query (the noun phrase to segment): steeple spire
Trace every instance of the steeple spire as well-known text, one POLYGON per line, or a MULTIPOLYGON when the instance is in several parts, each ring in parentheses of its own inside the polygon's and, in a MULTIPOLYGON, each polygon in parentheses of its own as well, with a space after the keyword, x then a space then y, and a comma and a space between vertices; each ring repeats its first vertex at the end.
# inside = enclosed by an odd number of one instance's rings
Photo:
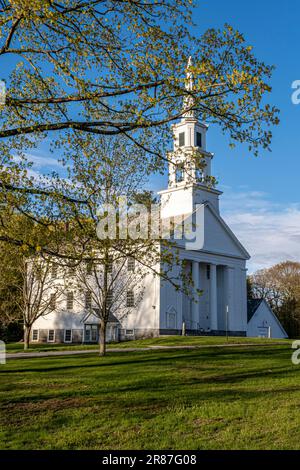
MULTIPOLYGON (((184 119, 185 118, 195 118, 196 114, 194 109, 190 109, 194 106, 195 102, 195 98, 190 94, 187 94, 184 98, 183 105, 183 111, 188 110, 187 112, 183 114, 184 119)), ((190 56, 187 63, 186 72, 185 88, 189 93, 193 92, 195 88, 194 85, 194 78, 193 73, 191 70, 192 65, 193 67, 192 61, 192 57, 190 56)))
POLYGON ((206 150, 206 135, 209 127, 200 121, 196 109, 196 100, 194 96, 196 89, 194 80, 192 59, 190 56, 185 71, 186 75, 185 80, 185 86, 186 92, 183 103, 182 114, 182 119, 172 126, 173 136, 173 150, 168 153, 169 169, 169 175, 168 188, 159 193, 161 196, 162 218, 167 218, 185 214, 192 214, 195 210, 198 204, 210 203, 219 213, 219 203, 218 198, 221 193, 212 186, 213 182, 211 174, 211 162, 214 155, 206 150))

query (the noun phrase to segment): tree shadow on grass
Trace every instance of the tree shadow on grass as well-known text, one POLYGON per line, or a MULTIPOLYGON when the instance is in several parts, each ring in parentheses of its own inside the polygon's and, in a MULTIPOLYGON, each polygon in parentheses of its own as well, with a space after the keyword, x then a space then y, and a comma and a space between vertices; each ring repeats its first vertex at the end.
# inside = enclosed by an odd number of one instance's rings
POLYGON ((26 373, 39 371, 47 373, 53 371, 74 369, 107 367, 122 366, 138 364, 144 364, 164 362, 172 365, 174 361, 199 360, 199 359, 214 360, 220 356, 225 361, 231 361, 233 356, 243 360, 248 359, 252 360, 265 358, 269 359, 289 357, 290 349, 282 349, 282 347, 264 348, 260 347, 249 352, 249 347, 238 350, 228 348, 224 349, 219 348, 212 351, 212 349, 186 350, 175 353, 169 350, 161 351, 147 351, 132 353, 127 353, 125 359, 123 353, 112 353, 103 358, 98 358, 99 362, 91 364, 79 362, 77 364, 73 363, 83 358, 86 362, 95 361, 95 357, 88 358, 84 355, 68 356, 45 358, 34 358, 22 359, 22 365, 24 360, 28 360, 34 363, 34 361, 42 361, 42 364, 39 362, 36 367, 26 367, 14 368, 7 370, 6 367, 0 369, 0 374, 26 373), (116 357, 122 360, 115 360, 116 357), (63 365, 59 364, 63 361, 63 365), (47 364, 51 364, 50 368, 47 364), (127 357, 130 354, 131 358, 127 357))
MULTIPOLYGON (((269 372, 264 369, 252 370, 242 373, 236 371, 220 375, 222 373, 207 377, 187 377, 174 373, 173 377, 159 376, 158 372, 152 377, 135 377, 131 383, 128 376, 128 382, 124 384, 124 378, 129 374, 118 374, 109 382, 103 381, 96 389, 93 384, 86 383, 82 376, 80 385, 91 386, 85 390, 76 390, 76 384, 72 383, 70 389, 50 394, 48 390, 25 397, 10 398, 8 403, 19 403, 39 401, 47 401, 53 399, 65 400, 74 397, 92 399, 110 404, 111 401, 126 402, 129 406, 132 401, 138 399, 139 393, 152 398, 157 397, 163 401, 167 395, 172 401, 174 396, 180 399, 187 396, 190 401, 193 397, 197 401, 236 399, 238 397, 246 397, 250 398, 271 395, 275 397, 278 393, 299 392, 300 388, 297 384, 291 384, 283 387, 279 384, 276 388, 272 387, 272 379, 285 377, 294 376, 294 370, 286 371, 283 367, 278 367, 269 372), (259 381, 249 385, 249 390, 242 390, 236 386, 250 379, 259 381), (212 385, 218 388, 213 390, 212 385), (255 386, 257 391, 252 391, 255 386), (130 395, 123 399, 124 395, 130 395)), ((56 389, 60 388, 59 382, 56 389)))

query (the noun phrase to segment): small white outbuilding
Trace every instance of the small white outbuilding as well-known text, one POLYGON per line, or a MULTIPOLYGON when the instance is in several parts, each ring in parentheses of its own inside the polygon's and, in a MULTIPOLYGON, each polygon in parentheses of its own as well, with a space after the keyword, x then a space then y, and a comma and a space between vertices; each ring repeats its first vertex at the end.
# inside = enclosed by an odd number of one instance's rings
POLYGON ((285 330, 276 316, 268 304, 264 299, 253 299, 249 300, 248 299, 247 312, 248 317, 247 334, 248 337, 275 338, 281 339, 288 338, 288 336, 285 330))

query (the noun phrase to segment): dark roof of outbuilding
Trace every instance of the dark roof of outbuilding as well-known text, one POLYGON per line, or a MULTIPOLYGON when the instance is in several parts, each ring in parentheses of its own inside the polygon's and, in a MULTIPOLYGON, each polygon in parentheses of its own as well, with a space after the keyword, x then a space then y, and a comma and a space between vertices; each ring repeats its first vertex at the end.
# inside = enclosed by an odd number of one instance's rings
POLYGON ((262 303, 263 299, 248 299, 247 304, 247 318, 248 324, 260 305, 262 303))

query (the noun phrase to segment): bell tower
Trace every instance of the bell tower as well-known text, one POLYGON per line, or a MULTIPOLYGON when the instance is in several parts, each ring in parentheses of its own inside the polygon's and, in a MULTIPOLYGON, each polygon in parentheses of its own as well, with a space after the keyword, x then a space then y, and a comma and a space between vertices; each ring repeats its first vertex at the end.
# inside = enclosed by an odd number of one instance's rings
POLYGON ((168 189, 164 190, 159 193, 161 197, 161 212, 162 218, 191 214, 194 211, 196 204, 210 203, 218 213, 219 211, 219 196, 221 192, 214 189, 213 180, 211 173, 211 162, 213 158, 213 154, 206 151, 206 138, 208 126, 199 121, 195 108, 195 100, 192 94, 195 88, 192 67, 192 60, 190 56, 186 71, 186 81, 185 86, 187 93, 184 99, 183 108, 183 114, 180 122, 172 126, 173 136, 173 150, 168 153, 169 171, 168 189))

